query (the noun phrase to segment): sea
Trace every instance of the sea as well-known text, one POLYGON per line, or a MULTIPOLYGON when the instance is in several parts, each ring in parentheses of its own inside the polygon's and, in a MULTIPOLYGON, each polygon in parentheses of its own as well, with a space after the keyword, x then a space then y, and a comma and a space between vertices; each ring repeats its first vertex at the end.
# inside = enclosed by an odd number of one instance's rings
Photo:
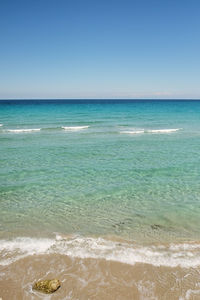
POLYGON ((200 101, 196 100, 0 100, 0 296, 4 300, 54 299, 101 300, 150 299, 167 300, 200 300, 200 101), (44 295, 32 288, 34 281, 57 277, 61 282, 60 290, 51 295, 44 295))

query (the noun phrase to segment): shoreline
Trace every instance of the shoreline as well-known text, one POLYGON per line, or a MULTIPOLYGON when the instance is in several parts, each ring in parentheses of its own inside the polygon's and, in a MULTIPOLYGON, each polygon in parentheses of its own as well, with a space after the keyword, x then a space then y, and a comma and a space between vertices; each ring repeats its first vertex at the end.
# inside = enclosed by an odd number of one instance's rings
POLYGON ((1 295, 2 299, 21 299, 25 300, 32 299, 57 299, 61 300, 68 299, 94 299, 98 300, 103 299, 108 300, 121 299, 170 299, 174 300, 179 299, 199 299, 194 297, 200 295, 199 286, 199 278, 200 267, 196 268, 164 267, 157 267, 147 264, 137 263, 133 266, 117 262, 109 261, 102 259, 89 259, 73 258, 63 255, 53 254, 55 255, 36 255, 24 258, 8 266, 1 268, 1 274, 4 273, 1 277, 0 284, 1 295), (51 295, 45 295, 31 289, 35 281, 57 277, 61 282, 61 287, 58 291, 51 295))
POLYGON ((200 242, 164 245, 160 245, 144 246, 139 249, 137 244, 134 248, 133 242, 125 242, 120 239, 106 240, 102 238, 67 237, 57 236, 57 240, 44 239, 18 238, 7 244, 7 256, 1 245, 1 258, 7 259, 8 263, 3 265, 1 259, 0 272, 0 296, 3 300, 8 299, 21 299, 25 300, 32 299, 77 299, 81 300, 90 299, 103 299, 107 300, 122 299, 170 299, 174 300, 179 299, 197 299, 200 294, 199 283, 200 261, 198 258, 200 251, 200 242), (36 280, 50 279, 57 277, 61 282, 61 288, 53 294, 48 296, 32 290, 32 286, 36 280), (24 248, 24 253, 20 252, 20 246, 24 248), (18 255, 17 259, 13 260, 14 255, 18 255))
POLYGON ((137 241, 129 240, 119 236, 85 236, 72 234, 68 235, 57 234, 52 237, 19 237, 7 239, 0 239, 0 266, 6 266, 16 262, 22 259, 36 255, 65 255, 73 258, 92 259, 103 259, 109 261, 117 262, 129 265, 134 265, 137 263, 151 264, 153 266, 175 267, 179 266, 184 268, 191 267, 196 267, 200 266, 200 241, 174 241, 162 243, 162 241, 145 244, 137 241))
POLYGON ((35 299, 84 300, 106 299, 175 300, 197 300, 200 296, 199 276, 200 272, 199 173, 200 165, 199 154, 200 140, 199 103, 179 102, 162 102, 128 103, 120 102, 116 105, 112 104, 76 105, 45 102, 29 105, 19 101, 17 105, 0 103, 2 108, 1 125, 1 165, 0 255, 0 298, 11 300, 35 299), (61 281, 61 287, 53 296, 46 296, 34 293, 31 288, 35 281, 56 278, 61 281))

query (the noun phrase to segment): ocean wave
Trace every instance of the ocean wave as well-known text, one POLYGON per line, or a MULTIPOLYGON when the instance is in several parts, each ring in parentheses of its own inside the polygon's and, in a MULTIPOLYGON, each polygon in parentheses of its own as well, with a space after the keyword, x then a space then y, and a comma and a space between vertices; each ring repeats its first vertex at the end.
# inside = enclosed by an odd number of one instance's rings
POLYGON ((9 132, 16 133, 29 132, 36 132, 41 130, 41 128, 34 128, 32 129, 8 129, 4 131, 9 132))
POLYGON ((4 124, 0 124, 0 127, 4 126, 2 125, 4 124))
POLYGON ((55 239, 49 239, 41 238, 41 239, 21 237, 10 240, 0 240, 0 265, 8 265, 20 259, 31 255, 52 254, 58 254, 65 255, 70 257, 102 259, 119 262, 131 265, 138 263, 144 263, 156 266, 163 266, 174 267, 179 266, 187 268, 199 266, 200 264, 200 243, 172 244, 168 246, 164 245, 154 246, 139 246, 125 242, 121 243, 101 238, 83 237, 78 236, 72 237, 63 237, 58 235, 55 239))
POLYGON ((77 131, 89 128, 89 126, 62 126, 62 130, 63 129, 67 131, 77 131))
POLYGON ((151 130, 147 130, 147 133, 170 133, 175 132, 180 130, 180 128, 176 128, 174 129, 159 129, 151 130))
POLYGON ((119 133, 130 134, 141 134, 145 132, 144 130, 131 130, 129 131, 122 131, 119 133))
POLYGON ((44 127, 40 129, 43 131, 53 131, 62 130, 62 127, 60 126, 56 126, 58 127, 44 127))
POLYGON ((173 129, 158 129, 144 130, 146 129, 138 130, 132 130, 120 131, 120 133, 129 134, 136 134, 149 133, 158 134, 162 134, 167 133, 165 134, 176 132, 180 130, 180 128, 177 128, 173 129))

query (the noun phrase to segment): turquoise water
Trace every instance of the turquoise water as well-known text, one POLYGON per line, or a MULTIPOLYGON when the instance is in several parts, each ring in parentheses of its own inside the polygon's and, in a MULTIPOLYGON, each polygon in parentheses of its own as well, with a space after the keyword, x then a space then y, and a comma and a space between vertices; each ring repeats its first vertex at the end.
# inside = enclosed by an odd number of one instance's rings
POLYGON ((46 101, 37 101, 0 101, 0 108, 0 186, 0 238, 24 236, 48 237, 53 233, 105 236, 110 235, 143 242, 158 241, 199 240, 200 230, 200 101, 46 101), (39 129, 36 131, 25 131, 28 129, 39 129))

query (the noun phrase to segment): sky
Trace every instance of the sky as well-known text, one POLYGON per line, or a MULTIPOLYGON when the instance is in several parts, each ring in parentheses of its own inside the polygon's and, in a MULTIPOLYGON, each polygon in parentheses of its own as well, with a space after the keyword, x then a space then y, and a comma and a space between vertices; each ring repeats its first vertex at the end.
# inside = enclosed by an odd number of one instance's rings
POLYGON ((173 99, 200 99, 200 0, 194 0, 86 0, 0 0, 0 99, 11 99, 82 98, 100 98, 173 99))

